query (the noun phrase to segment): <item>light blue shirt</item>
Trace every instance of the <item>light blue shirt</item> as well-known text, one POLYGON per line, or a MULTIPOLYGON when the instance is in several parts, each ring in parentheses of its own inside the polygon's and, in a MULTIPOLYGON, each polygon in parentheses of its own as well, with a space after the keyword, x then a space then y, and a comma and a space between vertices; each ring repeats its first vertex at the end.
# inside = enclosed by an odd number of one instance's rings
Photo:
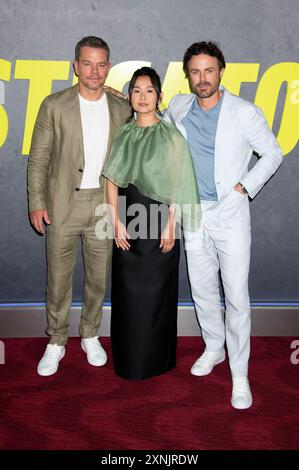
POLYGON ((185 117, 182 121, 182 125, 186 128, 187 139, 193 160, 200 196, 202 200, 214 201, 218 200, 214 177, 215 142, 218 120, 223 98, 223 94, 215 107, 208 111, 204 111, 197 103, 197 97, 194 99, 190 109, 185 117))

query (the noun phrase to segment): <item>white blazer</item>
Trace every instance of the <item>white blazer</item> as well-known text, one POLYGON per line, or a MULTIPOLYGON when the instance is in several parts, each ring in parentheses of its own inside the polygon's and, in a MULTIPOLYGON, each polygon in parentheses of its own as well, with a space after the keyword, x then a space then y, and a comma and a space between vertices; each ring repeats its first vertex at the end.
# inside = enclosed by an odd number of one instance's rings
MULTIPOLYGON (((238 193, 248 206, 248 198, 242 198, 241 194, 234 191, 234 187, 238 182, 242 183, 247 190, 250 197, 254 198, 266 182, 275 172, 283 160, 283 153, 266 121, 262 111, 253 104, 228 92, 224 87, 219 87, 224 94, 218 122, 215 144, 214 176, 218 199, 217 206, 223 206, 224 200, 231 199, 231 195, 237 201, 238 193), (247 169, 254 149, 261 157, 250 171, 247 169)), ((164 116, 165 121, 174 123, 183 135, 187 138, 186 130, 183 125, 182 121, 191 107, 196 95, 192 94, 181 94, 173 97, 164 116)))

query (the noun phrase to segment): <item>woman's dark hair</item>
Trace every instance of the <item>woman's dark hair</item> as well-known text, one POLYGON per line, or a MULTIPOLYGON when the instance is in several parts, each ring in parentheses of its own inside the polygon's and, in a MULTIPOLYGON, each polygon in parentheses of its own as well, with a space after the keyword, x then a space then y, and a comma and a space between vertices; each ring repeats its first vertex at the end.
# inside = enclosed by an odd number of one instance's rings
POLYGON ((189 76, 188 69, 188 64, 191 58, 196 55, 203 54, 209 55, 217 58, 220 70, 226 66, 224 56, 220 48, 215 43, 202 41, 203 42, 197 42, 192 44, 186 51, 184 55, 183 64, 183 69, 187 78, 189 76))
MULTIPOLYGON (((158 112, 159 113, 160 113, 159 108, 159 102, 162 88, 161 85, 161 81, 159 76, 155 70, 153 68, 149 67, 143 67, 141 68, 136 70, 133 75, 130 81, 128 89, 129 99, 131 105, 131 98, 132 92, 136 82, 137 78, 144 76, 148 76, 150 78, 152 85, 155 90, 157 94, 157 101, 156 108, 158 112)), ((132 108, 132 117, 134 112, 132 108)))

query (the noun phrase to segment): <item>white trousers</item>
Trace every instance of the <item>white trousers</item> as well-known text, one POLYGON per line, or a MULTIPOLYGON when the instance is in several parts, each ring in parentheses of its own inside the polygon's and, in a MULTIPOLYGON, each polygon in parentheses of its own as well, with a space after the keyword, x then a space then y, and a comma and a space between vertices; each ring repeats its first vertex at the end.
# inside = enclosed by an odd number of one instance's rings
POLYGON ((203 213, 201 226, 196 233, 184 232, 188 270, 192 294, 198 319, 207 351, 215 352, 221 350, 226 342, 232 376, 247 376, 250 350, 250 330, 251 326, 250 303, 248 289, 248 279, 250 260, 251 235, 249 210, 247 197, 240 194, 232 194, 225 207, 211 208, 211 203, 202 203, 202 209, 203 213), (225 297, 225 319, 223 318, 219 286, 219 269, 221 274, 225 297))

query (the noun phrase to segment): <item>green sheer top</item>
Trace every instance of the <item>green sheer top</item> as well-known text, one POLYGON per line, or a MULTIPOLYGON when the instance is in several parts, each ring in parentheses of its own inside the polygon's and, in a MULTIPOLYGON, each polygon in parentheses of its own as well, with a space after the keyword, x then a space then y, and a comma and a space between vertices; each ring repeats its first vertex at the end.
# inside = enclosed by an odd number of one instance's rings
POLYGON ((102 174, 117 186, 125 188, 130 184, 134 185, 144 196, 169 205, 174 208, 175 218, 186 230, 194 231, 199 228, 201 215, 198 189, 191 155, 187 143, 184 138, 174 125, 161 121, 147 127, 138 127, 133 120, 121 127, 113 143, 110 155, 102 174))

